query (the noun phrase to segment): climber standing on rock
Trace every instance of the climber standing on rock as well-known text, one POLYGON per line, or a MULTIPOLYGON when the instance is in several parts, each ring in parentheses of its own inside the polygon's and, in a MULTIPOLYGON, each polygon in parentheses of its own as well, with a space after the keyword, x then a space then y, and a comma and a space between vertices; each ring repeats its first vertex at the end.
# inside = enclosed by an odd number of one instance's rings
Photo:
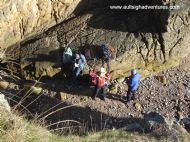
POLYGON ((102 65, 103 67, 106 62, 107 64, 107 69, 109 73, 110 71, 110 63, 109 63, 111 58, 114 58, 114 49, 111 45, 107 44, 103 44, 100 46, 100 50, 101 56, 100 54, 102 61, 102 65))
POLYGON ((137 90, 139 85, 140 79, 140 73, 139 75, 135 69, 132 69, 131 72, 131 76, 126 78, 124 81, 124 84, 125 82, 128 86, 127 98, 126 96, 127 100, 128 103, 129 101, 130 103, 131 99, 135 100, 137 90))
POLYGON ((93 100, 95 100, 95 96, 96 98, 99 94, 100 98, 101 99, 105 101, 106 86, 106 82, 109 78, 110 77, 103 67, 101 67, 100 72, 99 71, 96 77, 96 81, 95 90, 91 97, 92 97, 93 100))
POLYGON ((82 70, 83 70, 85 65, 86 65, 87 62, 85 57, 80 51, 77 53, 75 53, 75 56, 73 62, 74 66, 73 64, 74 68, 73 66, 73 73, 75 78, 77 78, 82 70))

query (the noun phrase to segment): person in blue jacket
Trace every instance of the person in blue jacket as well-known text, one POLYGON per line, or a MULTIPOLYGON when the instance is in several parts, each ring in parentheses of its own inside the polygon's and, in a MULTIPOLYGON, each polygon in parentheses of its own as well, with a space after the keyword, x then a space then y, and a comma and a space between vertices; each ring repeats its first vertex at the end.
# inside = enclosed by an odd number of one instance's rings
POLYGON ((135 69, 132 69, 131 72, 131 76, 126 79, 125 80, 126 84, 127 82, 128 87, 127 98, 127 102, 131 101, 132 98, 134 100, 136 96, 136 92, 138 88, 140 80, 140 73, 139 75, 135 69))
POLYGON ((85 65, 86 65, 87 62, 85 56, 80 52, 79 52, 75 54, 74 65, 73 69, 74 77, 77 78, 82 70, 83 70, 85 65))

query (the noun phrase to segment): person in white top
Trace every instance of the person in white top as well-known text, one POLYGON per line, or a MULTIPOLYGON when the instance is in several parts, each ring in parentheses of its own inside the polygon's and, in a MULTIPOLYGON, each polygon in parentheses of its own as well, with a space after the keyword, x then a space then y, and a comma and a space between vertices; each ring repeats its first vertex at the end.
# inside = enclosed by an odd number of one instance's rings
POLYGON ((85 56, 80 52, 79 52, 75 54, 74 64, 73 71, 74 77, 77 78, 82 70, 83 70, 85 65, 86 65, 87 62, 85 56))

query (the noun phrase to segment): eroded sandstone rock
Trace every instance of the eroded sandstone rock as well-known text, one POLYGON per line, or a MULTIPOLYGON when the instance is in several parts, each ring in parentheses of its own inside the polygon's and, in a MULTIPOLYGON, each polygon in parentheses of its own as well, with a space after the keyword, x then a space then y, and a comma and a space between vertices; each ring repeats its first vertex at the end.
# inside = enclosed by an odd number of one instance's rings
MULTIPOLYGON (((174 65, 168 61, 179 60, 190 53, 190 14, 189 16, 190 8, 190 2, 187 0, 182 1, 174 0, 171 1, 153 0, 151 4, 156 5, 171 5, 175 4, 180 6, 180 10, 140 10, 142 11, 131 10, 127 12, 123 11, 115 11, 109 9, 109 2, 104 2, 97 0, 92 4, 97 5, 97 7, 89 6, 90 2, 83 1, 77 5, 73 13, 79 15, 56 26, 47 31, 42 34, 28 40, 12 47, 10 51, 18 54, 13 57, 18 58, 24 66, 23 68, 24 75, 29 74, 29 76, 39 77, 50 67, 55 68, 56 64, 60 63, 62 58, 61 54, 67 45, 73 50, 81 48, 83 49, 90 47, 94 48, 104 43, 109 43, 115 48, 117 59, 111 62, 111 69, 113 70, 125 72, 133 68, 141 68, 146 67, 146 69, 154 71, 162 65, 170 66, 174 65), (28 72, 28 68, 34 70, 34 73, 28 72), (16 47, 14 51, 12 48, 16 47), (46 60, 50 58, 53 60, 46 60)), ((144 0, 141 4, 147 4, 144 0)), ((133 1, 130 2, 134 5, 133 1)), ((111 4, 117 4, 116 2, 111 4)))
POLYGON ((0 89, 7 89, 9 85, 9 82, 1 80, 0 81, 0 89))
POLYGON ((24 39, 30 35, 35 34, 39 32, 41 32, 54 25, 55 25, 65 19, 68 18, 73 11, 80 0, 27 0, 1 0, 0 3, 0 36, 1 34, 0 41, 0 47, 7 47, 15 43, 16 42, 24 39))

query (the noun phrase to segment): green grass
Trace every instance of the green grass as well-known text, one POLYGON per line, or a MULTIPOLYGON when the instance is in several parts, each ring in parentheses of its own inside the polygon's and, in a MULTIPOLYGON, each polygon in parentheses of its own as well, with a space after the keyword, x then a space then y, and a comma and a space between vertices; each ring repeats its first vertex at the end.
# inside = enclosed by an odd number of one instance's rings
MULTIPOLYGON (((85 136, 59 136, 55 134, 50 133, 50 132, 35 122, 29 122, 23 118, 24 117, 18 115, 18 113, 14 112, 14 115, 12 112, 8 112, 1 108, 0 109, 0 142, 149 142, 158 142, 156 141, 165 142, 169 142, 172 140, 164 137, 160 139, 157 139, 154 135, 148 134, 141 134, 134 132, 127 132, 119 130, 109 130, 101 132, 93 133, 89 134, 85 136)), ((190 135, 185 131, 184 130, 177 126, 176 127, 178 135, 178 136, 182 142, 186 142, 190 139, 190 135)))

